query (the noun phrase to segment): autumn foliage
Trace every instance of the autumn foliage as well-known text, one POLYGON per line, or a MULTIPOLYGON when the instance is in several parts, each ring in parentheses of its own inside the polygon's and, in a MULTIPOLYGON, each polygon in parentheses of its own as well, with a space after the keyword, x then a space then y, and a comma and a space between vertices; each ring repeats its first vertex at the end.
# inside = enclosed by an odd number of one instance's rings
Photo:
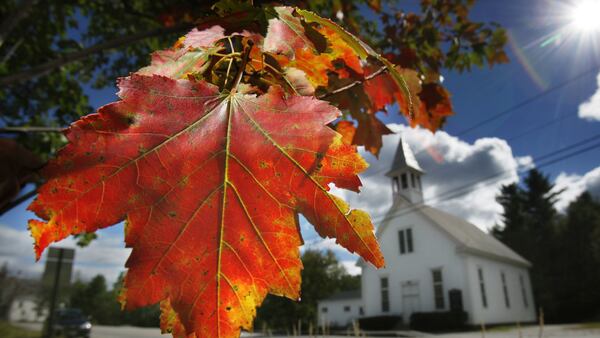
POLYGON ((65 133, 70 143, 42 171, 47 180, 29 209, 42 219, 29 221, 38 259, 47 246, 70 235, 91 232, 126 220, 125 242, 133 251, 126 265, 128 269, 121 298, 124 308, 131 309, 161 302, 161 327, 177 337, 237 337, 241 329, 251 329, 256 310, 268 293, 299 299, 301 262, 298 247, 302 244, 297 214, 304 216, 321 236, 335 238, 337 243, 380 268, 384 263, 369 216, 362 210, 352 210, 343 200, 329 193, 330 185, 358 192, 361 184, 357 175, 368 166, 355 150, 358 143, 377 155, 382 135, 390 132, 374 113, 396 102, 411 125, 420 125, 435 130, 452 111, 447 91, 437 84, 428 84, 425 92, 416 71, 396 66, 338 25, 311 12, 287 6, 260 9, 267 23, 266 34, 239 26, 240 17, 248 20, 244 13, 226 14, 216 23, 202 24, 177 41, 171 49, 154 52, 150 65, 118 81, 120 101, 105 106, 74 123, 65 133))

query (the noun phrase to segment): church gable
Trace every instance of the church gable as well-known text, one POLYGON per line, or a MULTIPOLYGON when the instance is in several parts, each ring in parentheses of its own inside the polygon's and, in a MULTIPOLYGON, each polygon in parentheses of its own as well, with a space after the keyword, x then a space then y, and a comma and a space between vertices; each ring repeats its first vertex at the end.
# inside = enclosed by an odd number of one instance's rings
POLYGON ((433 222, 417 210, 412 210, 404 208, 393 208, 389 211, 387 219, 383 222, 377 232, 377 236, 387 263, 390 264, 397 258, 410 258, 412 253, 417 260, 421 254, 430 256, 435 254, 444 248, 445 253, 439 253, 445 255, 456 252, 457 244, 455 240, 442 230, 433 222), (433 246, 436 250, 431 250, 433 246))
POLYGON ((400 141, 392 168, 386 175, 391 179, 393 204, 377 228, 377 235, 386 263, 386 268, 377 269, 361 260, 357 264, 362 267, 362 299, 365 316, 401 316, 407 324, 411 315, 417 312, 467 311, 470 324, 481 322, 498 323, 535 318, 534 308, 528 276, 529 263, 509 248, 467 221, 426 205, 423 200, 421 177, 424 173, 406 142, 400 141))

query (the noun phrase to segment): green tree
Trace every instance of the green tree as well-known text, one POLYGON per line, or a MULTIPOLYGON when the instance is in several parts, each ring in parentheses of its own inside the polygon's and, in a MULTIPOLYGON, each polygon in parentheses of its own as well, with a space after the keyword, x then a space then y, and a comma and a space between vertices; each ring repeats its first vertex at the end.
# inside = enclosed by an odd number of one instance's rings
POLYGON ((91 316, 94 321, 100 323, 106 323, 108 314, 107 311, 107 296, 108 294, 106 281, 103 275, 97 275, 87 284, 80 281, 76 282, 73 286, 69 304, 73 307, 81 309, 85 314, 91 316))
POLYGON ((304 268, 302 272, 301 300, 296 302, 280 297, 269 295, 259 309, 255 322, 255 326, 258 331, 264 326, 275 329, 291 332, 292 327, 297 327, 299 320, 306 329, 311 322, 316 328, 317 312, 317 302, 339 291, 355 290, 360 288, 360 276, 349 276, 335 256, 333 252, 329 251, 324 252, 312 250, 306 250, 301 257, 304 268))
POLYGON ((108 288, 104 276, 98 275, 88 282, 76 281, 71 288, 71 295, 69 305, 72 307, 81 309, 85 314, 91 316, 94 322, 103 325, 129 325, 147 327, 159 327, 159 322, 160 310, 158 305, 127 312, 122 312, 117 299, 123 283, 124 274, 122 272, 110 291, 108 288))
POLYGON ((553 263, 557 277, 556 292, 555 300, 560 311, 558 320, 570 322, 595 319, 600 313, 598 306, 600 302, 600 253, 597 248, 600 241, 600 203, 594 200, 590 194, 585 192, 569 205, 566 216, 561 225, 557 248, 560 253, 558 260, 553 263))
POLYGON ((504 209, 502 216, 503 220, 503 226, 498 225, 492 230, 493 235, 532 263, 531 275, 534 297, 538 306, 544 309, 548 319, 553 320, 559 311, 554 297, 556 284, 558 276, 555 267, 556 260, 560 254, 557 249, 557 233, 559 217, 554 205, 560 192, 555 191, 547 176, 533 168, 524 180, 524 187, 520 187, 516 183, 503 187, 497 199, 504 209))

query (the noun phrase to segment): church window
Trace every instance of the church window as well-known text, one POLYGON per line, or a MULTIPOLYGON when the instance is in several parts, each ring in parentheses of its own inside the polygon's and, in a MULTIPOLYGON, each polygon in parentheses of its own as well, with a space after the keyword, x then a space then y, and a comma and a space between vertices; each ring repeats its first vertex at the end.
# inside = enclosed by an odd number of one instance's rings
POLYGON ((406 189, 408 188, 408 184, 407 175, 408 174, 404 173, 402 174, 401 175, 401 179, 402 189, 406 189))
POLYGON ((398 233, 400 254, 404 254, 413 252, 413 240, 412 231, 411 227, 406 229, 400 230, 398 233))
POLYGON ((416 188, 416 181, 414 173, 412 173, 410 174, 411 178, 411 184, 412 188, 416 188))
POLYGON ((380 280, 381 292, 381 304, 382 312, 389 312, 390 308, 389 299, 389 287, 388 278, 383 276, 380 280))
POLYGON ((432 270, 432 275, 434 292, 435 308, 439 310, 445 309, 444 308, 444 296, 443 285, 442 270, 440 269, 436 269, 432 270))
POLYGON ((351 306, 344 306, 344 312, 350 312, 351 310, 351 306))
POLYGON ((481 294, 482 304, 484 308, 487 308, 487 299, 484 280, 483 273, 483 271, 481 267, 479 267, 478 270, 478 274, 480 290, 481 294))
POLYGON ((321 308, 322 313, 327 313, 328 312, 328 308, 326 307, 322 307, 322 310, 321 308))
POLYGON ((422 188, 420 176, 416 176, 417 181, 418 185, 418 189, 421 190, 422 190, 422 188))
POLYGON ((509 308, 510 308, 510 302, 507 284, 506 281, 506 277, 504 273, 505 272, 501 272, 501 279, 504 297, 506 307, 509 308))
POLYGON ((519 275, 520 284, 523 301, 525 308, 528 308, 528 302, 526 290, 523 275, 519 275))

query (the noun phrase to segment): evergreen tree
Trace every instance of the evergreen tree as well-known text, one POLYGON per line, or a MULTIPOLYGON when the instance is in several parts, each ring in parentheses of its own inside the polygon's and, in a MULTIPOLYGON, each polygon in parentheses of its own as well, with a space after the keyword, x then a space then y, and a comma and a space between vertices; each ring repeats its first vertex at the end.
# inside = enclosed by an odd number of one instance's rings
POLYGON ((558 214, 554 206, 559 193, 554 191, 554 187, 546 175, 535 169, 531 169, 524 181, 524 188, 514 184, 503 187, 497 199, 504 209, 502 216, 504 222, 503 226, 496 226, 492 232, 493 235, 532 263, 531 275, 534 297, 539 307, 543 308, 549 320, 555 319, 559 310, 554 298, 556 282, 559 277, 555 264, 558 255, 556 241, 558 214))
POLYGON ((556 296, 557 307, 561 309, 560 320, 568 322, 595 319, 600 313, 600 262, 600 256, 598 250, 600 239, 600 202, 594 201, 590 193, 585 193, 569 205, 566 217, 560 230, 560 238, 558 250, 561 254, 558 260, 554 263, 559 277, 557 281, 556 296))

